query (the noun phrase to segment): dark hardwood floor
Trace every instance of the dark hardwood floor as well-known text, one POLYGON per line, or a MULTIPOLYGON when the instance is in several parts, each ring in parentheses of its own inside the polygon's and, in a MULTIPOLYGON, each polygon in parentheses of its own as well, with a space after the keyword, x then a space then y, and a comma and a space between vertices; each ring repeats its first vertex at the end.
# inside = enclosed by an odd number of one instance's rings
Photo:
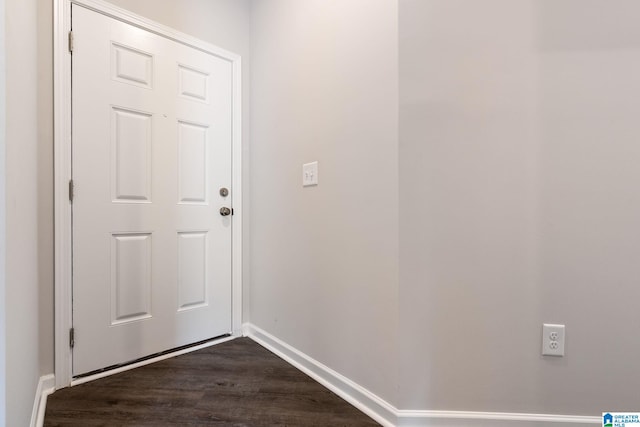
POLYGON ((248 338, 241 338, 81 385, 60 390, 48 397, 44 426, 287 426, 378 426, 376 422, 309 377, 248 338))

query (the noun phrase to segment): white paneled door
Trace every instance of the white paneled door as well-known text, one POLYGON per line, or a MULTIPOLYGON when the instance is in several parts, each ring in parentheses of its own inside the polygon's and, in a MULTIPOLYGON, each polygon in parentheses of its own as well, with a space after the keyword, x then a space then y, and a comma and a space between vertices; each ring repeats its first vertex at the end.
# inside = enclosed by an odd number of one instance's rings
POLYGON ((76 5, 72 10, 74 42, 72 57, 72 172, 75 190, 73 204, 73 323, 75 334, 72 375, 76 376, 231 332, 231 218, 223 208, 231 206, 232 94, 232 62, 76 5))

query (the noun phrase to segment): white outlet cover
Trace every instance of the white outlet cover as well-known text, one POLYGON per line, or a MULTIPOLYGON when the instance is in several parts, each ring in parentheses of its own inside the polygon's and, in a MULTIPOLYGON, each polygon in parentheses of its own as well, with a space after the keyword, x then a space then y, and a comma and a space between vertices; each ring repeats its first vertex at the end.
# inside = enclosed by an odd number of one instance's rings
POLYGON ((564 356, 565 350, 565 325, 553 324, 543 324, 542 347, 542 355, 553 356, 564 356))
POLYGON ((303 164, 302 171, 302 185, 305 187, 318 185, 318 161, 309 163, 303 164))

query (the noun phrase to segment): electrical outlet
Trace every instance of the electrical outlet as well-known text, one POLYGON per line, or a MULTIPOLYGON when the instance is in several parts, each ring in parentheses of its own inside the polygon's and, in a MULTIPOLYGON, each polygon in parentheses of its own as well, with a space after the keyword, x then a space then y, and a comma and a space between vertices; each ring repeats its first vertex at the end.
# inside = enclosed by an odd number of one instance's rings
POLYGON ((542 355, 555 356, 564 356, 565 340, 565 325, 551 324, 543 324, 542 349, 542 355))

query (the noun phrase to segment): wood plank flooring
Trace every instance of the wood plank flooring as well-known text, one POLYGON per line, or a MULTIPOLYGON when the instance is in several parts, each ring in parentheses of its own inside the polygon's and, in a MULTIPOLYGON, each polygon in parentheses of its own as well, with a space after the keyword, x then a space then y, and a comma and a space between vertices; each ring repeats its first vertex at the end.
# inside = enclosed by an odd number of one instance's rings
POLYGON ((64 426, 238 426, 378 426, 376 422, 309 377, 248 338, 239 338, 234 340, 81 385, 60 390, 48 397, 44 425, 45 427, 64 426))

